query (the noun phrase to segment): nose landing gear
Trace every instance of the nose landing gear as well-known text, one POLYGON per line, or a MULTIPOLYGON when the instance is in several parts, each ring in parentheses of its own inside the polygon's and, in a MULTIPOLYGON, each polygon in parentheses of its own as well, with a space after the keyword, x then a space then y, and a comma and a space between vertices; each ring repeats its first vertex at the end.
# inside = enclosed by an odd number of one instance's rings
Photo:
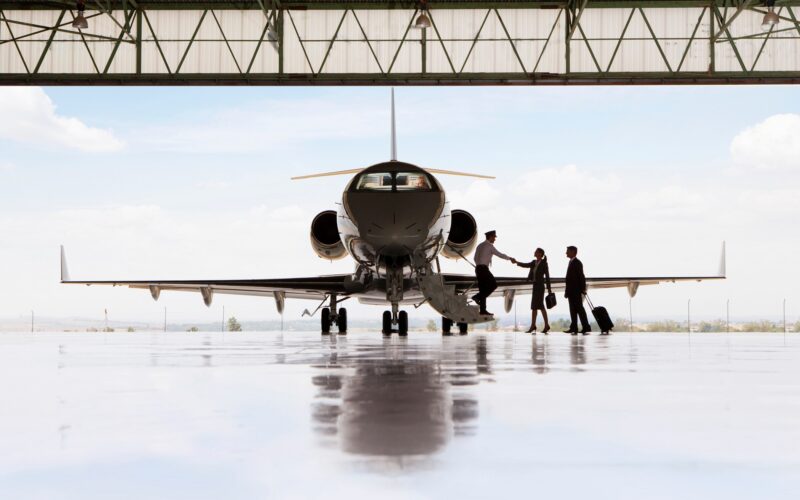
POLYGON ((392 311, 384 311, 382 317, 382 332, 385 336, 389 336, 396 331, 400 337, 405 337, 408 333, 408 315, 406 311, 398 311, 398 304, 392 303, 393 309, 392 311), (393 330, 392 325, 397 325, 397 329, 393 330))

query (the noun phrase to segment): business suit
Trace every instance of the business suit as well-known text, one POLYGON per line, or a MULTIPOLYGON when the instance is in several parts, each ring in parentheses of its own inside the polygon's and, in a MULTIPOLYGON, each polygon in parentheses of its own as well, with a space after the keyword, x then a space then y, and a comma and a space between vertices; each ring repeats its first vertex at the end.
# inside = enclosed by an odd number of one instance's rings
POLYGON ((531 310, 545 310, 545 305, 544 301, 545 293, 545 289, 550 290, 550 282, 549 267, 546 258, 543 258, 537 266, 537 259, 527 263, 518 262, 517 265, 524 268, 529 268, 528 280, 532 281, 532 291, 531 310))
POLYGON ((585 309, 583 305, 583 296, 586 292, 587 287, 582 262, 576 257, 570 260, 567 270, 565 281, 565 292, 564 296, 568 299, 571 321, 569 332, 578 332, 577 323, 579 317, 582 327, 582 331, 586 332, 590 331, 589 323, 585 309))

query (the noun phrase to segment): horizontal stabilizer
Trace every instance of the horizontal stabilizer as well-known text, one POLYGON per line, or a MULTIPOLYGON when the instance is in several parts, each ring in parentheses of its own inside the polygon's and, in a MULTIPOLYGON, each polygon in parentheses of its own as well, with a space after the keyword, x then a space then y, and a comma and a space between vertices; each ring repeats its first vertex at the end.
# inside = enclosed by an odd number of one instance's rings
MULTIPOLYGON (((291 180, 301 180, 331 176, 348 175, 353 175, 358 173, 365 169, 356 168, 358 169, 353 169, 334 171, 291 177, 291 180)), ((448 175, 469 177, 485 179, 495 179, 496 177, 487 175, 439 169, 422 169, 427 172, 433 174, 448 175)))
POLYGON ((326 172, 299 176, 291 177, 291 180, 302 180, 314 178, 333 176, 344 175, 352 175, 358 173, 364 169, 357 168, 353 169, 334 171, 326 172))

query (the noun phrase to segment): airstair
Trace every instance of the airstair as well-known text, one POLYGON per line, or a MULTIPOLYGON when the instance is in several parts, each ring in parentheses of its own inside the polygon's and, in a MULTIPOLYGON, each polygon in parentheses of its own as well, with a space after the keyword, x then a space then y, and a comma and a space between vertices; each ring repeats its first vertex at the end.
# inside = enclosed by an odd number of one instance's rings
POLYGON ((418 286, 427 303, 440 314, 454 322, 472 324, 492 321, 494 317, 490 315, 481 315, 479 306, 468 303, 466 294, 458 294, 454 285, 446 285, 442 275, 434 272, 430 264, 423 258, 415 256, 414 260, 415 268, 415 275, 418 286))

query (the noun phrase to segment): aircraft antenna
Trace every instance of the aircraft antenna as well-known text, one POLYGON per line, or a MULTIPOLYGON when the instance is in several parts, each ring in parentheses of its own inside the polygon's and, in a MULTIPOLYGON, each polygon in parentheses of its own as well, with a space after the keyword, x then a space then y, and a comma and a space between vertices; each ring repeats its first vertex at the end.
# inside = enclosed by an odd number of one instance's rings
POLYGON ((391 161, 397 161, 396 127, 394 87, 391 90, 391 161))

